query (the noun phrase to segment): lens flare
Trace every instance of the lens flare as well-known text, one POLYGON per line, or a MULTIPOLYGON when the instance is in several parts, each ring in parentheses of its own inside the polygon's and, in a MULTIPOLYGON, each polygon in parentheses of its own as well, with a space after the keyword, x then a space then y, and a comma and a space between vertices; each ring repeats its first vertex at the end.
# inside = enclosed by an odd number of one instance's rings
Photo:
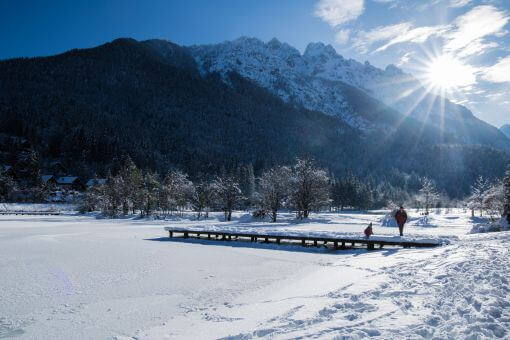
POLYGON ((433 88, 443 91, 449 91, 456 88, 468 86, 473 84, 476 82, 476 78, 474 70, 471 66, 464 64, 459 60, 449 55, 441 55, 431 60, 427 65, 426 80, 433 88))

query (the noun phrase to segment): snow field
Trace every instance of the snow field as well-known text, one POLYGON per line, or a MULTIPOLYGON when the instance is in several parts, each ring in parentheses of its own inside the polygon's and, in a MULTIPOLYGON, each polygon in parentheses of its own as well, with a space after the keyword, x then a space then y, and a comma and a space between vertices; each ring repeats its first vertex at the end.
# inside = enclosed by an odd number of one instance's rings
POLYGON ((380 226, 385 212, 314 214, 308 223, 295 221, 292 214, 282 214, 281 221, 275 224, 253 220, 243 213, 236 213, 232 223, 221 222, 220 214, 213 214, 211 220, 198 222, 187 216, 166 221, 127 218, 118 220, 99 219, 70 213, 58 216, 0 216, 0 338, 35 339, 216 339, 220 338, 247 339, 266 337, 285 339, 306 337, 360 339, 368 336, 393 339, 504 338, 509 337, 510 315, 508 248, 510 232, 466 235, 478 221, 462 211, 430 215, 427 226, 419 226, 420 215, 410 210, 410 222, 405 234, 414 237, 444 237, 452 241, 452 245, 430 249, 405 249, 391 248, 369 252, 362 250, 333 251, 329 249, 230 241, 170 240, 162 227, 222 226, 233 228, 281 228, 297 231, 327 231, 361 233, 369 222, 374 222, 374 232, 379 235, 396 235, 397 228, 380 226))

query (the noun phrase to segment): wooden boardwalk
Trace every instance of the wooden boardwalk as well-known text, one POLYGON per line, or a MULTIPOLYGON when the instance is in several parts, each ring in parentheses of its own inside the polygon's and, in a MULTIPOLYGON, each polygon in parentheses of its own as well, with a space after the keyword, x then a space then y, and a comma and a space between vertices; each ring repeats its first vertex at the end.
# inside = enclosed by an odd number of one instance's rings
POLYGON ((60 212, 56 211, 0 211, 0 215, 60 215, 60 212))
POLYGON ((275 242, 277 245, 284 241, 294 244, 298 243, 305 247, 309 245, 317 246, 332 245, 334 249, 346 249, 355 247, 357 245, 365 246, 370 250, 375 249, 375 247, 382 248, 385 246, 399 246, 405 248, 411 248, 436 247, 442 245, 442 243, 430 241, 431 242, 417 242, 402 240, 403 241, 389 240, 384 240, 360 238, 347 238, 319 237, 303 235, 267 234, 257 234, 233 232, 227 232, 200 230, 179 229, 167 228, 170 238, 178 237, 186 239, 191 237, 209 240, 224 240, 228 241, 237 240, 248 240, 251 242, 256 242, 261 241, 265 243, 275 242))

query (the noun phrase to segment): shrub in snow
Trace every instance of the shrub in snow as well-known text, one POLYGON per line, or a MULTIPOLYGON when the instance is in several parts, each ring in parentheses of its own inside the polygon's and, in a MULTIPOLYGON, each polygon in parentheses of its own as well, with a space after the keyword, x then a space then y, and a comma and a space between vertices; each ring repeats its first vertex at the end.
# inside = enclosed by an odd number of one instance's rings
POLYGON ((415 224, 415 225, 423 227, 436 227, 436 225, 430 223, 430 215, 426 215, 428 214, 421 216, 415 224))
POLYGON ((504 187, 502 181, 496 181, 486 190, 482 204, 482 208, 486 211, 492 221, 498 219, 503 214, 504 210, 504 187))
POLYGON ((395 215, 397 211, 397 209, 393 209, 384 216, 381 221, 381 226, 390 227, 398 227, 398 225, 395 219, 395 215))
POLYGON ((486 222, 488 223, 475 225, 471 230, 470 233, 480 233, 495 232, 506 231, 510 230, 510 224, 504 216, 499 219, 500 220, 494 221, 488 221, 486 222))

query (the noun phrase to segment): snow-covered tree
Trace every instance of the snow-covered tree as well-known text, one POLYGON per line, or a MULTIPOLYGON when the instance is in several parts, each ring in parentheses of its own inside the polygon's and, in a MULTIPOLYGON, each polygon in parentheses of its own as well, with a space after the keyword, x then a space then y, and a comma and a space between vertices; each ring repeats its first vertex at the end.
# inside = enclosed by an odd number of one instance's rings
POLYGON ((296 164, 292 169, 292 188, 291 197, 292 203, 297 212, 297 216, 300 218, 307 218, 311 210, 317 210, 329 204, 329 197, 330 191, 329 178, 326 171, 316 167, 313 161, 309 159, 298 159, 296 164))
POLYGON ((186 207, 191 198, 193 191, 193 183, 188 179, 188 175, 178 170, 173 170, 168 172, 162 184, 161 191, 165 197, 163 203, 165 208, 171 212, 177 210, 183 211, 186 207))
POLYGON ((178 210, 183 211, 190 201, 193 190, 192 182, 188 180, 187 175, 180 171, 176 170, 173 170, 168 172, 160 188, 158 195, 158 201, 160 209, 166 214, 178 210))
POLYGON ((14 164, 15 171, 22 185, 28 188, 33 187, 40 187, 42 184, 40 176, 40 172, 39 159, 38 154, 31 148, 25 148, 18 153, 15 165, 14 164))
POLYGON ((281 208, 284 202, 288 197, 291 191, 292 181, 292 172, 290 168, 285 166, 278 166, 264 172, 259 180, 261 204, 264 209, 271 211, 271 217, 273 222, 276 222, 278 210, 281 208))
POLYGON ((142 184, 143 180, 143 175, 141 170, 137 168, 131 158, 127 158, 119 172, 118 176, 120 176, 121 180, 119 184, 121 184, 120 190, 122 194, 122 209, 124 214, 128 214, 130 207, 134 215, 137 209, 140 209, 139 203, 141 199, 140 197, 142 184))
POLYGON ((203 212, 204 218, 208 219, 209 211, 213 203, 215 194, 213 186, 209 183, 202 181, 202 182, 195 184, 190 199, 193 210, 197 213, 197 219, 200 219, 203 212))
POLYGON ((90 212, 94 211, 103 206, 103 199, 104 185, 101 185, 96 181, 94 185, 87 190, 83 195, 78 205, 78 209, 80 213, 90 212))
POLYGON ((509 224, 510 224, 510 165, 509 165, 506 172, 503 182, 504 188, 504 214, 506 217, 509 224))
POLYGON ((232 211, 234 208, 243 198, 241 190, 237 181, 233 176, 221 176, 223 177, 218 177, 211 183, 214 189, 215 195, 224 212, 226 221, 231 221, 232 211))
POLYGON ((255 179, 253 167, 250 163, 249 165, 243 166, 238 167, 236 171, 236 177, 244 199, 242 203, 243 208, 248 208, 253 205, 255 197, 256 192, 255 187, 255 179))
POLYGON ((479 210, 481 218, 483 216, 484 200, 487 194, 487 192, 490 187, 490 183, 487 179, 480 175, 475 182, 471 187, 471 193, 468 199, 468 206, 471 210, 473 217, 475 210, 479 210))
POLYGON ((142 216, 147 216, 151 214, 157 207, 159 188, 160 190, 160 185, 157 173, 146 172, 143 176, 142 186, 140 192, 140 202, 138 203, 140 207, 142 216))
POLYGON ((121 178, 117 176, 109 176, 107 183, 103 186, 102 191, 102 210, 103 214, 109 217, 114 217, 118 216, 121 210, 122 201, 121 182, 121 178))
POLYGON ((493 219, 499 218, 503 215, 504 209, 505 194, 503 182, 500 180, 494 183, 486 190, 483 201, 483 208, 489 215, 493 219))
POLYGON ((421 186, 419 200, 424 204, 427 215, 429 212, 429 208, 433 206, 438 199, 439 195, 437 191, 435 183, 429 178, 423 177, 421 182, 421 186))
POLYGON ((16 182, 10 177, 6 175, 0 173, 0 200, 7 201, 12 199, 12 196, 18 189, 16 182))

